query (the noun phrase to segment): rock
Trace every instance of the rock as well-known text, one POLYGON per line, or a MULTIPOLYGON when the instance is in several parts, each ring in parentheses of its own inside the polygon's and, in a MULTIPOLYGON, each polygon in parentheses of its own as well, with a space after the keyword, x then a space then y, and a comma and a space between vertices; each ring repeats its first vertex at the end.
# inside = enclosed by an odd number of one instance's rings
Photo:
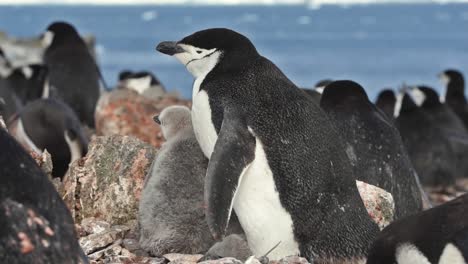
POLYGON ((136 218, 143 184, 144 180, 156 153, 153 147, 133 137, 114 135, 113 136, 97 137, 90 143, 87 156, 71 164, 69 171, 65 177, 62 195, 76 222, 80 223, 83 218, 92 217, 105 221, 112 225, 123 224, 136 218))
POLYGON ((151 100, 133 91, 126 89, 117 89, 102 95, 98 102, 95 115, 96 119, 96 131, 97 135, 112 135, 116 134, 123 135, 131 135, 158 148, 163 144, 163 138, 159 126, 155 124, 152 118, 166 107, 170 105, 183 105, 190 106, 190 101, 179 99, 173 96, 167 95, 158 100, 151 100))
POLYGON ((270 264, 309 264, 309 262, 304 258, 297 256, 291 256, 283 258, 279 261, 270 261, 270 264))
POLYGON ((176 264, 183 264, 198 263, 196 262, 204 256, 199 254, 195 255, 181 254, 175 253, 171 253, 163 256, 165 258, 170 261, 169 262, 169 263, 176 264))
MULTIPOLYGON (((39 154, 34 151, 29 151, 29 153, 33 158, 39 166, 46 174, 51 181, 53 179, 52 174, 53 166, 52 159, 50 154, 47 150, 43 150, 42 154, 39 154)), ((54 186, 58 183, 53 181, 54 185, 54 186)), ((59 180, 58 182, 60 183, 60 179, 57 180, 59 180)), ((56 188, 57 190, 57 185, 56 188)))
POLYGON ((368 213, 374 222, 376 222, 381 230, 393 221, 394 214, 395 210, 395 206, 394 201, 392 195, 388 192, 376 186, 359 181, 355 181, 359 192, 368 213))
MULTIPOLYGON (((215 260, 209 260, 201 262, 198 263, 202 264, 242 264, 242 261, 238 260, 234 258, 226 257, 228 258, 223 258, 215 260)), ((260 263, 257 259, 253 258, 252 259, 248 259, 252 262, 247 262, 246 260, 246 264, 260 264, 260 263)), ((171 261, 170 263, 172 263, 171 261)))
POLYGON ((85 254, 89 255, 96 252, 100 251, 112 244, 116 244, 120 245, 125 234, 129 229, 122 226, 116 226, 102 232, 89 235, 90 236, 83 237, 78 240, 85 254))
POLYGON ((104 221, 96 219, 93 217, 89 217, 91 218, 86 218, 81 221, 81 227, 86 234, 97 234, 105 231, 106 230, 110 229, 110 224, 104 221))

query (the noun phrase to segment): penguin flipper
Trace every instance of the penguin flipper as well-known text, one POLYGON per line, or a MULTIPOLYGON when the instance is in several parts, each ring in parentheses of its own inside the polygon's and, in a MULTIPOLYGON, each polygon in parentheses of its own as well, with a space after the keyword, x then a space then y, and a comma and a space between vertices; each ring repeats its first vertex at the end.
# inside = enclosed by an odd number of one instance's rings
POLYGON ((250 133, 246 124, 240 115, 225 110, 222 125, 212 154, 208 165, 207 174, 205 180, 205 191, 206 215, 207 223, 214 238, 218 240, 222 238, 225 234, 231 214, 236 192, 243 175, 254 159, 255 154, 255 137, 250 133))

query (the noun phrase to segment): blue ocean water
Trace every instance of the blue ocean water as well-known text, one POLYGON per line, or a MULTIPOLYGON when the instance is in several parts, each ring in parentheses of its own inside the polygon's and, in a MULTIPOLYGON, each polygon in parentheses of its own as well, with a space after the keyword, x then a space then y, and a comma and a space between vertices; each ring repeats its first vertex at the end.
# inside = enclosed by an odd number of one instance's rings
POLYGON ((316 81, 326 78, 355 80, 364 86, 372 99, 384 87, 398 87, 404 82, 408 84, 428 84, 440 89, 437 73, 451 66, 468 73, 468 4, 425 4, 409 5, 393 4, 343 7, 335 6, 324 6, 317 10, 308 9, 304 6, 91 6, 0 6, 0 28, 14 36, 31 36, 40 34, 51 21, 65 20, 74 24, 81 33, 93 33, 97 38, 99 63, 108 84, 115 84, 119 72, 124 69, 141 70, 152 70, 170 90, 177 89, 186 97, 191 97, 192 76, 174 59, 155 52, 156 44, 164 40, 177 40, 197 30, 213 27, 228 27, 243 33, 253 41, 260 53, 276 63, 294 83, 302 87, 312 87, 316 81))

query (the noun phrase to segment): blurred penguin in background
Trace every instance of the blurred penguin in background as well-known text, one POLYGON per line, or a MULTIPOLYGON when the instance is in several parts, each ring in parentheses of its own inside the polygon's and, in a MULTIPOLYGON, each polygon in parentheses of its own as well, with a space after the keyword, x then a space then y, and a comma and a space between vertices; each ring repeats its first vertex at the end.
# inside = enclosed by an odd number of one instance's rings
POLYGON ((94 114, 97 102, 104 83, 99 69, 87 46, 74 27, 66 22, 53 22, 47 29, 42 38, 43 43, 45 47, 44 62, 49 70, 50 93, 52 97, 56 97, 60 98, 72 108, 77 114, 81 122, 91 128, 95 126, 94 114))
POLYGON ((132 90, 145 97, 151 99, 157 99, 161 97, 166 93, 166 89, 164 87, 156 77, 151 73, 146 71, 136 72, 126 71, 122 71, 119 75, 119 82, 118 87, 132 90))

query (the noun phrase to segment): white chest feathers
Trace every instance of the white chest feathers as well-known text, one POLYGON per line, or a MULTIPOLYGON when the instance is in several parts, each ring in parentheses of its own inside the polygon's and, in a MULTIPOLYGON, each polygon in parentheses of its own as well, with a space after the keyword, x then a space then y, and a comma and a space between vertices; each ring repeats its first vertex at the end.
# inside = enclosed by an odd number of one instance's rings
POLYGON ((214 148, 217 139, 217 135, 212 119, 211 111, 208 94, 203 90, 200 91, 200 86, 203 81, 204 77, 203 75, 201 78, 197 78, 194 83, 193 91, 192 104, 192 122, 196 138, 199 143, 202 150, 204 154, 207 158, 210 158, 214 148))
POLYGON ((261 141, 257 137, 256 142, 255 159, 243 174, 241 182, 237 190, 234 202, 234 209, 246 234, 249 246, 256 257, 262 256, 279 243, 279 245, 267 256, 272 260, 278 260, 286 256, 299 255, 299 246, 294 237, 293 230, 293 224, 291 216, 280 203, 279 196, 273 177, 273 174, 269 166, 261 141))

